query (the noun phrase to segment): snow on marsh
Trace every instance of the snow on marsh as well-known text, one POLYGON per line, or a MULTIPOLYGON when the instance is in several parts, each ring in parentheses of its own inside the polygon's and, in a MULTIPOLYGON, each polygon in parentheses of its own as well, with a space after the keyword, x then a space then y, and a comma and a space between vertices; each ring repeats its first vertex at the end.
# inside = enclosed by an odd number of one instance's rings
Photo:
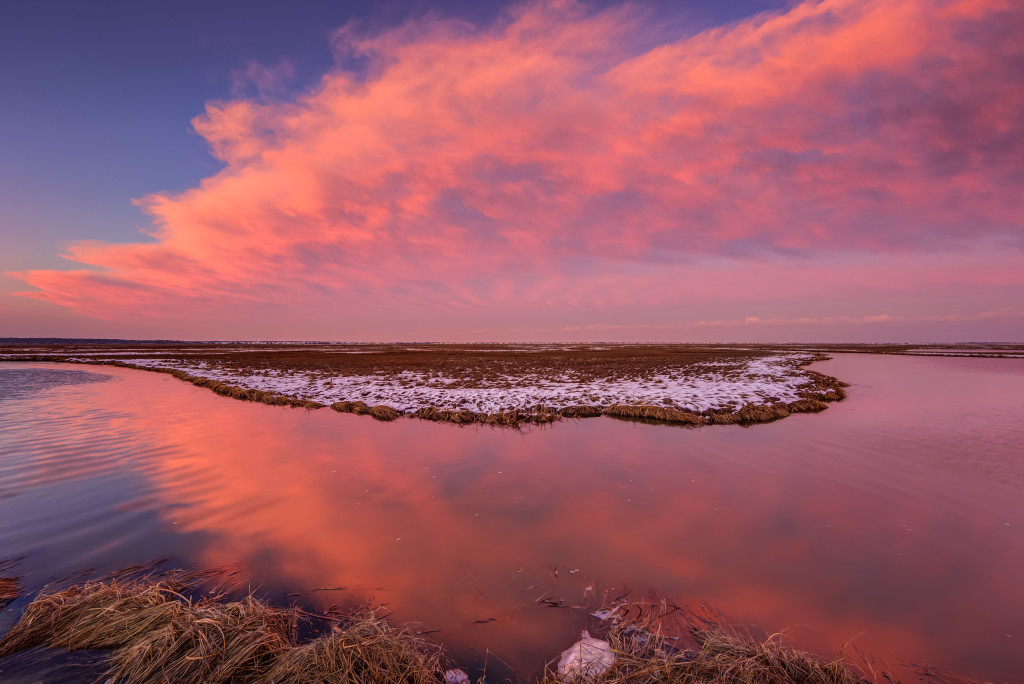
POLYGON ((805 354, 778 354, 725 362, 707 361, 648 374, 622 374, 596 378, 565 369, 546 374, 531 371, 516 375, 498 373, 484 378, 448 377, 437 372, 407 370, 391 373, 345 374, 316 371, 307 372, 269 368, 239 368, 183 359, 121 359, 131 365, 147 368, 177 370, 248 389, 268 391, 325 404, 346 401, 362 401, 369 405, 383 404, 405 412, 425 407, 486 413, 539 406, 555 409, 578 405, 605 406, 616 404, 651 405, 696 412, 711 410, 736 410, 746 404, 797 401, 810 379, 807 371, 800 366, 812 358, 805 354))

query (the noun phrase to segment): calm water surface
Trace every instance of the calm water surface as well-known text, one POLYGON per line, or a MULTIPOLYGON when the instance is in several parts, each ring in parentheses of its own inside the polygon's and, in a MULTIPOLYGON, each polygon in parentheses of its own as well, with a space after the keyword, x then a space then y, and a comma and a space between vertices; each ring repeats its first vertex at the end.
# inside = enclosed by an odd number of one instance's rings
MULTIPOLYGON (((679 603, 709 602, 731 618, 775 631, 786 627, 799 645, 832 654, 848 641, 894 664, 904 658, 995 680, 1021 680, 1024 665, 1024 360, 840 355, 815 367, 852 383, 849 399, 817 415, 798 415, 770 425, 689 429, 590 418, 526 432, 449 426, 409 420, 386 424, 351 415, 266 406, 229 400, 163 375, 106 367, 0 363, 0 559, 24 556, 15 569, 29 593, 69 575, 93 576, 158 557, 171 557, 162 567, 210 568, 231 565, 239 583, 275 600, 322 608, 335 603, 385 603, 395 619, 429 631, 463 664, 528 678, 570 643, 587 620, 586 609, 546 609, 536 599, 552 595, 590 609, 625 591, 655 592, 679 603)), ((8 629, 24 606, 27 596, 0 613, 0 631, 8 629)), ((0 663, 0 679, 17 682, 23 676, 0 663)))

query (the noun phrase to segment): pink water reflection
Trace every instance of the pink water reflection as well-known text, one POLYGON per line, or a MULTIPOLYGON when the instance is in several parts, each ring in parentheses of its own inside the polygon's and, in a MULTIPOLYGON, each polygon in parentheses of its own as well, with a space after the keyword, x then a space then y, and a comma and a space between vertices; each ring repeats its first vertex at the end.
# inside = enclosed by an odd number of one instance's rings
MULTIPOLYGON (((482 663, 487 649, 523 677, 535 673, 571 641, 586 611, 549 609, 535 602, 544 595, 591 607, 628 589, 654 591, 680 602, 708 601, 738 620, 755 622, 769 631, 796 626, 791 635, 804 646, 831 654, 849 640, 883 658, 923 661, 993 679, 1017 677, 1023 666, 1014 642, 1024 638, 1024 598, 1018 581, 1024 568, 1024 508, 1017 495, 1024 478, 1021 453, 1024 364, 1020 360, 933 359, 845 356, 821 367, 854 383, 849 400, 819 415, 801 415, 767 426, 684 429, 593 419, 525 433, 404 421, 388 424, 325 410, 311 412, 230 401, 161 375, 105 368, 117 381, 53 390, 30 401, 0 403, 6 422, 19 422, 0 455, 15 454, 28 435, 54 428, 33 418, 33 409, 48 411, 69 430, 101 431, 122 446, 117 460, 97 454, 89 467, 64 464, 59 487, 102 487, 109 507, 97 523, 109 531, 103 547, 77 527, 82 516, 37 517, 40 525, 64 526, 70 555, 99 566, 133 563, 159 546, 193 568, 238 564, 242 580, 279 594, 344 585, 345 591, 304 593, 298 600, 320 606, 344 600, 385 602, 397 620, 417 622, 469 664, 482 663)), ((52 454, 46 467, 23 463, 14 500, 30 510, 33 498, 52 495, 52 454)), ((29 555, 27 563, 55 562, 0 525, 0 548, 29 555)), ((80 500, 68 493, 69 507, 96 508, 97 496, 80 500)), ((78 459, 92 441, 65 436, 78 459)))

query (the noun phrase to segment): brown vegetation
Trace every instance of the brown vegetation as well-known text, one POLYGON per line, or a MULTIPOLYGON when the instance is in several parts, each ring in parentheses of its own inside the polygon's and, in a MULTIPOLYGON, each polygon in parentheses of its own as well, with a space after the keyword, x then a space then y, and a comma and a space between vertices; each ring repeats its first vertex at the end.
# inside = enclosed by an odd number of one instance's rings
POLYGON ((120 361, 112 361, 104 364, 168 374, 199 387, 207 388, 220 395, 244 401, 249 401, 279 406, 289 406, 297 408, 316 409, 325 407, 320 403, 286 396, 278 393, 240 387, 228 384, 215 380, 192 375, 184 371, 176 369, 147 367, 134 365, 120 361))
POLYGON ((19 596, 20 592, 20 588, 15 578, 0 577, 0 608, 4 607, 19 596))
POLYGON ((108 583, 91 583, 73 587, 57 593, 39 596, 27 607, 19 622, 0 641, 0 658, 37 646, 61 647, 72 650, 117 648, 169 624, 179 606, 176 600, 181 586, 174 582, 120 583, 115 581, 108 583))
POLYGON ((172 682, 240 683, 327 682, 404 683, 437 682, 443 663, 441 653, 404 630, 394 628, 371 614, 355 616, 310 643, 297 645, 294 634, 301 611, 276 608, 250 597, 229 603, 210 597, 193 602, 179 591, 184 587, 174 581, 127 581, 93 582, 36 598, 26 609, 19 623, 0 640, 0 658, 37 646, 110 650, 106 676, 121 684, 152 684, 172 682))
POLYGON ((581 405, 579 406, 570 406, 561 408, 558 412, 561 416, 569 418, 579 418, 596 417, 602 415, 604 411, 601 406, 581 405))
POLYGON ((381 421, 392 421, 398 418, 402 413, 391 407, 384 405, 376 405, 369 409, 369 415, 374 418, 381 421))
MULTIPOLYGON (((895 681, 889 673, 872 671, 871 679, 864 677, 859 668, 842 654, 828 661, 787 645, 781 634, 758 640, 749 631, 732 628, 721 614, 706 608, 693 610, 659 601, 618 602, 599 614, 605 622, 598 629, 608 641, 615 656, 615 663, 599 676, 586 680, 588 684, 868 684, 873 681, 895 681)), ((569 680, 550 670, 540 684, 564 684, 569 680)))
MULTIPOLYGON (((191 364, 200 362, 225 372, 264 374, 271 370, 327 379, 344 376, 376 376, 397 379, 406 373, 429 378, 445 378, 446 389, 511 386, 509 378, 552 377, 568 372, 575 382, 598 384, 603 381, 627 379, 652 380, 664 375, 698 372, 709 362, 721 373, 741 373, 748 360, 785 350, 776 346, 758 350, 733 346, 682 345, 576 345, 555 347, 536 345, 434 345, 415 347, 400 345, 361 345, 355 354, 350 347, 330 345, 236 345, 139 346, 139 357, 191 364)), ((698 413, 671 406, 625 404, 521 407, 492 412, 479 412, 463 408, 421 407, 408 413, 385 404, 369 406, 362 401, 342 401, 331 404, 332 409, 388 421, 407 415, 430 421, 508 427, 549 423, 562 419, 603 416, 695 426, 733 424, 748 425, 773 421, 795 413, 824 411, 828 402, 843 400, 845 383, 817 372, 802 369, 803 383, 797 402, 774 402, 698 413)), ((115 355, 90 357, 90 362, 164 373, 231 398, 274 405, 311 409, 323 408, 324 404, 281 393, 241 387, 176 369, 134 365, 115 355)), ((19 356, 19 360, 60 361, 85 348, 95 353, 121 351, 115 347, 55 347, 67 357, 19 356)), ((818 354, 806 363, 827 358, 818 354)), ((399 388, 409 380, 394 380, 399 388)))
POLYGON ((437 683, 444 668, 442 653, 403 629, 395 628, 386 622, 369 615, 348 620, 345 626, 335 628, 328 634, 305 645, 288 649, 277 660, 262 680, 276 684, 303 684, 311 682, 353 683, 362 682, 406 682, 410 684, 422 682, 437 683))
MULTIPOLYGON (((859 675, 841 655, 831 661, 824 661, 812 655, 787 646, 778 638, 758 642, 727 631, 695 631, 693 636, 697 643, 696 651, 677 651, 662 638, 644 631, 619 627, 607 636, 617 660, 610 669, 598 677, 588 680, 588 684, 866 684, 870 681, 859 675)), ((561 684, 567 680, 555 674, 548 674, 540 684, 561 684)))
POLYGON ((331 404, 331 408, 336 411, 344 413, 353 413, 359 415, 365 415, 370 413, 370 407, 361 401, 348 401, 344 402, 338 402, 331 404))
POLYGON ((637 418, 691 425, 708 425, 708 418, 702 415, 670 408, 647 405, 635 405, 613 404, 604 408, 603 413, 608 416, 628 418, 637 418))
MULTIPOLYGON (((296 608, 277 608, 249 596, 234 602, 216 596, 193 599, 187 595, 202 573, 159 580, 149 578, 92 582, 39 596, 27 606, 19 622, 0 640, 0 659, 36 647, 108 651, 103 679, 122 684, 183 684, 195 682, 243 684, 298 684, 305 681, 338 684, 439 683, 450 664, 441 649, 367 611, 347 616, 316 616, 296 608), (302 643, 296 641, 299 623, 332 624, 322 635, 302 643)), ((781 634, 762 639, 728 626, 723 616, 703 609, 698 613, 662 602, 620 603, 603 612, 601 627, 615 657, 614 665, 587 684, 864 684, 899 681, 891 674, 861 655, 861 670, 842 653, 828 661, 788 645, 781 634)), ((934 682, 971 681, 927 668, 914 668, 918 676, 934 682)), ((567 679, 550 670, 538 684, 566 684, 567 679)))

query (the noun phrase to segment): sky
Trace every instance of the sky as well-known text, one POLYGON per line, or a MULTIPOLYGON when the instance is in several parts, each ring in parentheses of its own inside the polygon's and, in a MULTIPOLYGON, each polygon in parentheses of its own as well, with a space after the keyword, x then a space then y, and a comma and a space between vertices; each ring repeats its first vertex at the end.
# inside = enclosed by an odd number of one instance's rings
POLYGON ((504 3, 469 1, 307 2, 293 8, 277 2, 43 2, 3 4, 0 20, 0 337, 85 337, 374 341, 591 341, 1024 342, 1024 41, 1024 6, 1016 0, 611 1, 550 0, 504 3))

